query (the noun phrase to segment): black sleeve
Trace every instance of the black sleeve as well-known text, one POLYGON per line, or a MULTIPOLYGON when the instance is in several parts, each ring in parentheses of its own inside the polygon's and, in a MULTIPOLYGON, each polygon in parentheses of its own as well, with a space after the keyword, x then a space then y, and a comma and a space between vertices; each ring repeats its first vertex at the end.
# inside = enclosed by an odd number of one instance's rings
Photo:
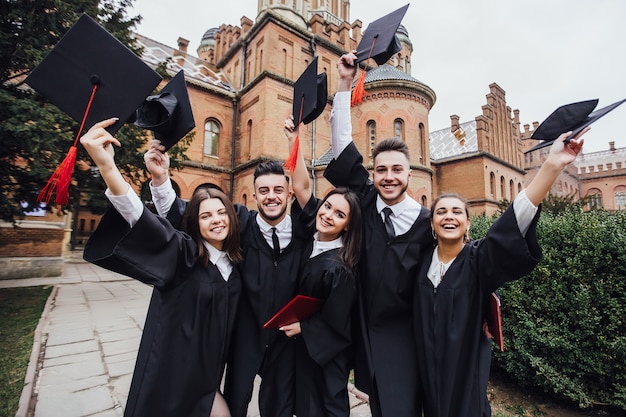
POLYGON ((178 284, 179 280, 187 276, 186 272, 194 266, 197 259, 197 246, 188 235, 175 229, 170 222, 144 208, 143 213, 136 225, 131 228, 118 212, 111 207, 102 218, 98 226, 86 244, 83 256, 85 260, 107 269, 133 278, 160 289, 178 284))
POLYGON ((542 258, 542 252, 537 240, 536 228, 541 209, 538 210, 525 236, 521 235, 517 222, 512 204, 491 227, 484 238, 471 244, 475 247, 479 275, 485 294, 491 293, 505 283, 525 276, 533 270, 542 258))
POLYGON ((294 235, 299 238, 308 239, 312 238, 312 237, 315 232, 315 219, 319 202, 312 194, 304 208, 301 208, 296 199, 292 202, 291 213, 294 235))

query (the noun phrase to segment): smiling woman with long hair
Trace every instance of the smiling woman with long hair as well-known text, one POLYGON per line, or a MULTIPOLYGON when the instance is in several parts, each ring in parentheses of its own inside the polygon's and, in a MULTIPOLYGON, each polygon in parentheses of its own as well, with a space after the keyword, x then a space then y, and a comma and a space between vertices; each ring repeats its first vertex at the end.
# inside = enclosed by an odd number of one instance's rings
POLYGON ((489 295, 506 282, 520 278, 533 270, 541 258, 536 232, 540 204, 561 171, 574 160, 582 148, 583 140, 577 137, 565 142, 569 134, 563 134, 555 142, 547 159, 529 185, 517 195, 513 203, 491 227, 483 239, 470 241, 468 235, 470 225, 469 210, 466 201, 457 194, 443 194, 432 203, 430 224, 437 244, 427 253, 416 277, 414 308, 414 323, 419 374, 423 391, 425 417, 479 417, 492 415, 486 394, 491 344, 483 330, 483 308, 489 295))
MULTIPOLYGON (((356 277, 354 271, 360 255, 362 235, 362 218, 358 196, 347 188, 337 188, 330 191, 319 204, 314 218, 298 217, 302 227, 301 232, 309 236, 310 242, 300 276, 299 294, 322 299, 322 308, 309 318, 280 328, 287 336, 296 338, 296 407, 295 414, 299 417, 314 417, 349 416, 350 412, 347 385, 352 357, 352 325, 351 318, 356 297, 356 277)), ((293 190, 297 200, 293 203, 296 210, 305 206, 313 194, 302 154, 299 150, 298 157, 292 176, 293 190)), ((284 130, 290 146, 294 146, 295 130, 292 118, 286 120, 284 130)))
POLYGON ((175 230, 171 223, 147 210, 122 176, 115 163, 113 145, 120 146, 119 142, 104 129, 116 119, 110 119, 97 124, 81 138, 81 142, 97 166, 108 188, 106 194, 113 206, 104 216, 86 246, 83 257, 88 261, 154 286, 124 415, 128 417, 230 417, 229 409, 220 392, 220 388, 241 288, 240 277, 233 264, 241 260, 238 221, 232 204, 220 190, 200 189, 195 192, 184 215, 184 232, 175 230))

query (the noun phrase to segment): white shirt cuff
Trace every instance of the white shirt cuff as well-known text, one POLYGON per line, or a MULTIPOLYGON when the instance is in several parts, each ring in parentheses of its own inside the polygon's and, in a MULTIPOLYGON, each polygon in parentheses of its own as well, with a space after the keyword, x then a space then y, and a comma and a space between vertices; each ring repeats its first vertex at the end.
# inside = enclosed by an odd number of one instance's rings
POLYGON ((333 152, 335 158, 337 158, 341 153, 352 141, 352 131, 350 110, 351 92, 348 91, 336 92, 333 102, 330 119, 331 125, 331 144, 333 152))
POLYGON ((537 213, 538 207, 533 204, 528 198, 524 189, 517 195, 513 203, 513 207, 515 214, 518 226, 522 236, 525 236, 531 224, 533 219, 537 213))
POLYGON ((144 206, 137 194, 134 191, 130 185, 128 185, 128 192, 124 195, 113 195, 107 187, 105 195, 113 206, 128 223, 132 227, 135 225, 143 213, 144 206))
POLYGON ((154 204, 158 214, 162 217, 167 217, 168 213, 174 202, 176 198, 176 194, 173 188, 170 177, 164 183, 158 186, 154 186, 151 181, 149 184, 152 196, 152 200, 154 204))

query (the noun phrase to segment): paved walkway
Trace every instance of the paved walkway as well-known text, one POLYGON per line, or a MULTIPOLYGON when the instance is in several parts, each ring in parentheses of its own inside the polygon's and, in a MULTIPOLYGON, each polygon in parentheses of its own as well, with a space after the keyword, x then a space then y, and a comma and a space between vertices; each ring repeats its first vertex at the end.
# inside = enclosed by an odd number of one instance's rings
MULTIPOLYGON (((33 350, 18 411, 15 417, 107 417, 122 416, 128 393, 138 347, 151 293, 151 287, 80 260, 80 254, 74 254, 65 263, 63 276, 54 278, 37 278, 13 280, 0 280, 0 288, 47 285, 55 285, 35 333, 33 350)), ((370 417, 368 405, 351 393, 352 417, 370 417)), ((256 389, 249 410, 249 417, 258 417, 256 389)))

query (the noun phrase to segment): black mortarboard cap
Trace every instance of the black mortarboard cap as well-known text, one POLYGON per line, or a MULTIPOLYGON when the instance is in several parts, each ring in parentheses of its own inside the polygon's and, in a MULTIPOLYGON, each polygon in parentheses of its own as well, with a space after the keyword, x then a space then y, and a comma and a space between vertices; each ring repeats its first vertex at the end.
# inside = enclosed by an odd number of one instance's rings
POLYGON ((159 94, 147 97, 136 111, 136 119, 135 124, 146 129, 153 131, 156 139, 160 140, 162 145, 168 150, 195 127, 195 123, 187 89, 183 70, 180 70, 168 83, 160 92, 159 94))
POLYGON ((53 193, 56 189, 56 204, 67 205, 69 201, 69 188, 77 154, 77 143, 84 129, 89 129, 97 122, 117 116, 119 121, 106 128, 111 134, 115 134, 150 92, 158 85, 162 78, 142 61, 139 57, 87 15, 83 14, 24 81, 35 90, 66 113, 80 124, 74 143, 39 194, 37 200, 49 203, 53 193))
POLYGON ((314 120, 324 111, 327 100, 327 76, 325 72, 317 75, 317 68, 318 60, 317 56, 305 70, 294 84, 293 111, 294 122, 296 127, 301 123, 308 124, 314 120))
POLYGON ((400 51, 402 47, 396 35, 396 33, 410 4, 408 4, 370 23, 365 31, 361 40, 357 48, 355 64, 364 61, 369 58, 373 58, 378 65, 383 65, 396 53, 400 51))
POLYGON ((84 128, 88 129, 97 122, 117 116, 120 120, 106 129, 113 135, 135 111, 135 110, 163 79, 134 53, 90 17, 84 13, 25 80, 31 87, 79 123, 85 118, 84 128))
POLYGON ((598 103, 599 99, 595 99, 580 102, 572 103, 559 107, 544 120, 531 135, 531 139, 537 139, 542 141, 524 153, 531 152, 549 146, 563 133, 572 131, 570 137, 574 137, 587 127, 626 101, 626 99, 621 100, 610 105, 594 111, 598 103))

